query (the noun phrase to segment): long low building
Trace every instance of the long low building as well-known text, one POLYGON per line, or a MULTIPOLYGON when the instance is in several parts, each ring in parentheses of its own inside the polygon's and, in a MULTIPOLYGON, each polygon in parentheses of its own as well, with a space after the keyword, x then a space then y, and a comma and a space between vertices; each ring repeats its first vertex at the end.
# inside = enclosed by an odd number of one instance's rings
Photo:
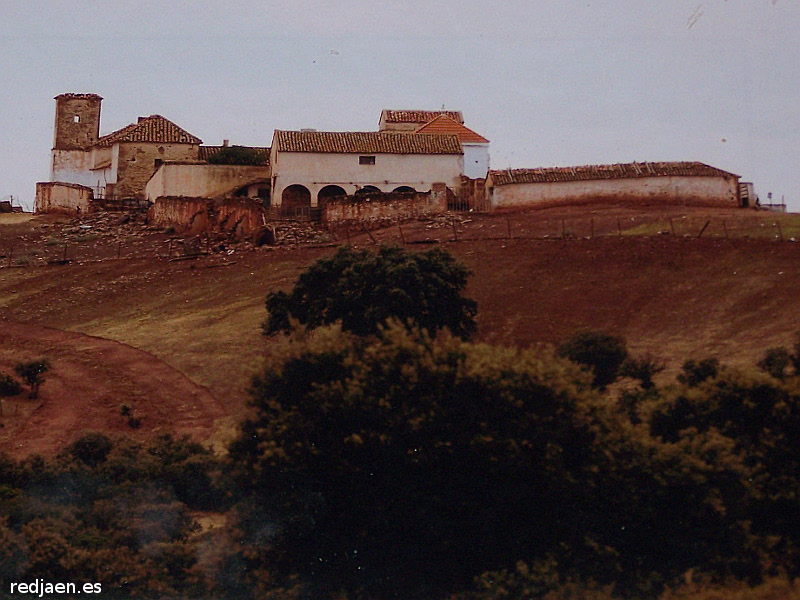
POLYGON ((602 201, 630 202, 673 205, 694 205, 736 207, 742 205, 739 193, 739 176, 699 162, 636 162, 623 164, 549 168, 489 170, 485 188, 488 203, 494 208, 563 204, 581 204, 602 201))
POLYGON ((463 170, 463 150, 457 135, 424 135, 390 132, 343 132, 287 131, 276 130, 272 141, 270 161, 272 172, 272 205, 302 208, 321 206, 330 198, 362 193, 381 192, 428 192, 435 183, 442 183, 452 190, 458 188, 463 170))

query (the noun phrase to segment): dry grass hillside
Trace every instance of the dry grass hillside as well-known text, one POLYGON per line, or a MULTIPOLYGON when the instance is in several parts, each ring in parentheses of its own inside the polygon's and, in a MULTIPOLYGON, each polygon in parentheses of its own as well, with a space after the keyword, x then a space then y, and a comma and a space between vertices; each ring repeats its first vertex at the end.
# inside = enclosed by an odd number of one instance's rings
MULTIPOLYGON (((4 402, 4 429, 0 430, 0 449, 19 453, 52 449, 86 429, 128 430, 119 413, 121 404, 133 404, 144 418, 136 436, 174 425, 182 431, 194 429, 202 439, 222 442, 244 410, 248 385, 267 343, 258 329, 265 316, 264 297, 270 290, 289 289, 300 272, 317 258, 335 252, 335 244, 313 246, 288 244, 274 249, 229 246, 193 260, 166 260, 168 235, 126 223, 124 233, 43 217, 17 219, 0 222, 0 371, 10 372, 17 361, 45 356, 54 364, 37 402, 21 398, 4 402), (97 337, 117 343, 104 348, 97 337), (62 418, 71 409, 74 418, 62 418)), ((800 229, 798 216, 743 210, 600 208, 545 209, 523 213, 466 216, 414 223, 373 232, 335 231, 333 237, 363 246, 404 241, 419 251, 437 243, 461 259, 474 272, 468 292, 479 304, 479 338, 501 344, 555 344, 582 328, 602 329, 624 335, 634 353, 648 352, 666 361, 665 378, 671 378, 686 358, 714 356, 732 365, 754 364, 767 348, 792 343, 800 321, 800 245, 792 240, 800 229)))

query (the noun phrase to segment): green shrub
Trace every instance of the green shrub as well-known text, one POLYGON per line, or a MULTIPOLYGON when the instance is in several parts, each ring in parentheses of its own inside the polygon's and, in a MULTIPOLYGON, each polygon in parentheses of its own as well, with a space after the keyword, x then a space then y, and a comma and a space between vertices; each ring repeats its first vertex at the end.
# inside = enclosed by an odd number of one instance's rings
POLYGON ((20 394, 22 390, 20 383, 17 380, 6 374, 0 372, 0 398, 8 396, 14 396, 20 394))
POLYGON ((690 387, 694 387, 709 379, 715 378, 719 374, 720 364, 717 358, 707 358, 698 361, 693 359, 685 361, 682 367, 682 371, 677 377, 679 382, 690 387))
POLYGON ((770 348, 761 360, 757 364, 758 368, 775 378, 782 380, 786 377, 788 368, 793 362, 792 357, 788 350, 784 347, 770 348))
POLYGON ((593 383, 595 387, 604 388, 615 381, 620 373, 620 368, 628 357, 625 340, 621 337, 598 331, 586 331, 574 335, 571 339, 559 346, 558 351, 559 355, 566 358, 575 363, 589 368, 594 375, 593 383))

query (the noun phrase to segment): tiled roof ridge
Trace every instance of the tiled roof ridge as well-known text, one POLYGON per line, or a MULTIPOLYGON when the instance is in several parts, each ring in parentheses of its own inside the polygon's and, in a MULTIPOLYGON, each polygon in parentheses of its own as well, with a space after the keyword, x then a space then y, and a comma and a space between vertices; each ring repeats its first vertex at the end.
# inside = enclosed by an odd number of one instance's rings
POLYGON ((571 167, 555 167, 490 170, 489 175, 494 185, 503 185, 515 183, 535 183, 626 178, 662 177, 667 176, 739 176, 698 161, 661 161, 659 162, 639 162, 598 165, 587 165, 571 167))
POLYGON ((140 117, 136 123, 132 123, 116 131, 101 137, 95 146, 106 147, 118 142, 182 143, 201 144, 202 140, 181 128, 171 121, 160 115, 156 114, 146 117, 140 117))
POLYGON ((382 112, 386 122, 395 123, 426 123, 441 115, 446 115, 462 125, 464 121, 463 115, 461 111, 441 110, 394 109, 384 109, 382 112))
POLYGON ((419 134, 454 134, 458 136, 462 143, 489 143, 489 140, 462 124, 443 113, 432 120, 419 127, 414 133, 419 134))
POLYGON ((398 132, 339 132, 293 131, 276 130, 273 143, 278 151, 298 152, 333 153, 417 154, 463 154, 461 143, 456 135, 416 135, 398 132))

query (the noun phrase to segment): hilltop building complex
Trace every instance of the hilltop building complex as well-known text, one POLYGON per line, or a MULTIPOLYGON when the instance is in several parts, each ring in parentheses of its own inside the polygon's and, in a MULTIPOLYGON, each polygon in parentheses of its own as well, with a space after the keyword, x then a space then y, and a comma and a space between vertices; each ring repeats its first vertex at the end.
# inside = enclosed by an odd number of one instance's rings
POLYGON ((252 198, 269 214, 308 218, 344 198, 362 198, 365 202, 391 194, 393 201, 401 199, 397 194, 435 194, 443 210, 449 207, 480 210, 550 204, 618 200, 652 203, 745 206, 753 200, 752 186, 739 183, 739 176, 698 162, 650 162, 558 168, 491 170, 489 140, 466 126, 461 111, 382 110, 377 131, 337 132, 306 129, 296 131, 274 130, 270 147, 247 148, 229 145, 226 139, 221 146, 202 146, 202 140, 160 115, 144 117, 112 133, 100 136, 101 97, 95 94, 67 94, 57 95, 50 181, 37 184, 36 211, 87 211, 98 205, 150 205, 162 198, 179 199, 252 198))

